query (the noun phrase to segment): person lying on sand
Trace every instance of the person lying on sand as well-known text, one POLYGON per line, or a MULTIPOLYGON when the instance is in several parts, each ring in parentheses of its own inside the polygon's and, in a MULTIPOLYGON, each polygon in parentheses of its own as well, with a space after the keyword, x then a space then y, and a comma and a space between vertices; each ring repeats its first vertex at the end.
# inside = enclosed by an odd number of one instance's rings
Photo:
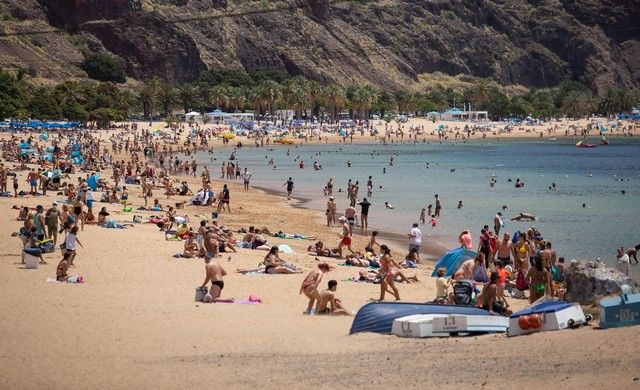
POLYGON ((528 213, 523 213, 521 212, 516 216, 512 218, 511 217, 511 221, 519 221, 523 220, 528 221, 535 221, 536 219, 535 215, 528 213))
POLYGON ((339 253, 337 249, 332 250, 328 248, 324 248, 324 245, 322 241, 318 241, 317 243, 308 247, 308 252, 314 253, 318 256, 322 256, 326 257, 337 258, 339 257, 339 253))
POLYGON ((343 307, 341 300, 336 297, 335 294, 337 287, 337 281, 331 279, 328 283, 328 288, 320 293, 319 301, 317 307, 316 314, 321 315, 352 315, 352 313, 343 307))
MULTIPOLYGON (((301 294, 303 293, 309 300, 307 308, 302 314, 314 314, 313 309, 314 304, 317 300, 318 306, 320 302, 320 295, 317 289, 320 284, 322 280, 323 274, 329 272, 332 268, 326 263, 318 263, 318 269, 311 271, 302 282, 299 293, 301 294)), ((320 307, 316 307, 317 310, 320 307)))
POLYGON ((234 302, 234 298, 230 298, 224 299, 220 298, 224 285, 223 276, 226 276, 227 274, 223 267, 215 262, 210 258, 206 257, 205 260, 205 269, 206 277, 204 282, 200 288, 206 288, 208 282, 211 281, 211 288, 203 299, 203 303, 230 303, 234 302))

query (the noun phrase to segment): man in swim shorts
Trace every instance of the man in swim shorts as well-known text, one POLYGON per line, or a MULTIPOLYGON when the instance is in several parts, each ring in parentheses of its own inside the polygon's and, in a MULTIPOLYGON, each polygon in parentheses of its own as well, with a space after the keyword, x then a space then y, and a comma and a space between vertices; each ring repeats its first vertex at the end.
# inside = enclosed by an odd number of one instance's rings
POLYGON ((335 295, 337 288, 337 280, 330 280, 328 283, 328 288, 320 293, 320 301, 317 307, 316 315, 352 315, 349 311, 344 308, 340 299, 338 299, 335 295))
POLYGON ((345 216, 346 217, 350 231, 350 234, 352 234, 353 226, 357 225, 356 224, 356 211, 355 207, 351 206, 349 206, 345 211, 344 217, 345 216))
POLYGON ((340 258, 342 258, 342 246, 346 246, 349 251, 353 254, 356 253, 352 250, 351 245, 352 240, 351 237, 351 229, 349 225, 345 216, 341 216, 338 220, 342 225, 343 231, 343 237, 338 247, 338 251, 340 255, 340 258))
POLYGON ((211 281, 211 289, 205 296, 203 299, 203 303, 230 303, 235 302, 233 298, 224 299, 220 298, 224 285, 223 276, 227 275, 226 271, 222 267, 222 266, 213 261, 210 257, 205 257, 205 271, 206 275, 205 280, 201 287, 202 288, 206 288, 208 282, 211 281))

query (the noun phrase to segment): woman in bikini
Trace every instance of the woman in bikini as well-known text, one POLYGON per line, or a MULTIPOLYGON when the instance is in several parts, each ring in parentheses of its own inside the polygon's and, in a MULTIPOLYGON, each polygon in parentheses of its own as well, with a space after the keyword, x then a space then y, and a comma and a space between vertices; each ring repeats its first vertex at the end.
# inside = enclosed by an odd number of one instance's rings
POLYGON ((301 273, 302 271, 293 270, 285 266, 285 261, 279 258, 278 253, 278 246, 273 246, 269 251, 268 255, 264 257, 265 273, 268 274, 290 274, 301 273))
POLYGON ((322 280, 323 274, 329 272, 332 268, 326 263, 321 263, 318 265, 318 269, 311 271, 303 281, 300 290, 300 294, 304 293, 307 298, 309 298, 309 302, 306 311, 302 314, 313 314, 312 310, 315 302, 319 305, 321 299, 320 294, 317 289, 320 284, 322 280))
POLYGON ((380 272, 384 277, 381 282, 380 287, 380 301, 384 300, 387 287, 391 288, 396 299, 396 300, 400 300, 399 293, 395 285, 394 279, 398 269, 400 268, 399 264, 395 261, 391 255, 390 249, 385 245, 381 245, 380 249, 383 255, 380 261, 381 267, 380 272))
POLYGON ((530 287, 530 303, 534 302, 545 295, 550 295, 550 285, 551 279, 550 272, 544 268, 541 256, 537 255, 534 259, 534 267, 530 268, 525 277, 530 287))

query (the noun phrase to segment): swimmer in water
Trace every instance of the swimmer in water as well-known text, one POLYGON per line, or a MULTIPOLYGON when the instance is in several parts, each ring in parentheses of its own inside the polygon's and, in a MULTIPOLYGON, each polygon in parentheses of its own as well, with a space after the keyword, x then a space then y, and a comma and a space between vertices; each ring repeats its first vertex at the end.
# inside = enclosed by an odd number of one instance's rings
POLYGON ((520 212, 516 217, 511 218, 511 221, 519 221, 523 220, 530 221, 535 221, 536 219, 535 215, 528 213, 524 213, 520 212))
POLYGON ((385 208, 388 209, 394 209, 394 206, 393 206, 387 202, 383 203, 385 204, 385 208))

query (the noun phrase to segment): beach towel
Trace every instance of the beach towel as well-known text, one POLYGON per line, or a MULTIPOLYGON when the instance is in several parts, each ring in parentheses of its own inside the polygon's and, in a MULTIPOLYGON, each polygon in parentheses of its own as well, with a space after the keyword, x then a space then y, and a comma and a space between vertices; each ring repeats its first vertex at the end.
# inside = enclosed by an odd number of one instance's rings
POLYGON ((247 299, 248 300, 242 300, 231 302, 213 302, 211 303, 218 304, 233 304, 250 305, 254 305, 259 304, 262 302, 257 302, 251 301, 247 299))
POLYGON ((294 252, 292 248, 289 245, 283 244, 279 245, 278 246, 279 253, 280 252, 287 254, 293 254, 294 252))
POLYGON ((77 284, 84 283, 84 278, 80 275, 72 275, 74 276, 70 276, 66 282, 59 281, 54 277, 48 277, 45 282, 62 283, 66 283, 77 284))

